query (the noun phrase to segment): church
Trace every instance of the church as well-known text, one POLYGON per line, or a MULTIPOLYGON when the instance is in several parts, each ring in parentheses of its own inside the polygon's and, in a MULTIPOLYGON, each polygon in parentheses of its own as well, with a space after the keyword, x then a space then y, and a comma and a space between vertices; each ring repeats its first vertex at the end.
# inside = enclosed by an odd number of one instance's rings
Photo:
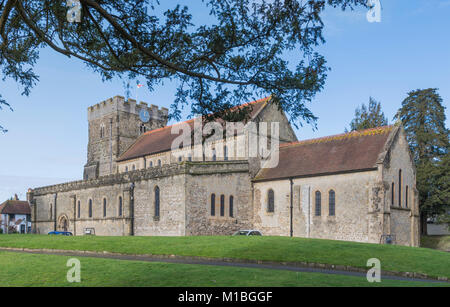
POLYGON ((55 230, 69 231, 76 235, 94 234, 104 236, 164 236, 231 235, 237 230, 256 229, 269 236, 289 236, 412 246, 419 246, 419 228, 418 193, 416 187, 416 175, 404 130, 400 124, 299 141, 286 116, 268 97, 229 110, 236 113, 242 108, 249 108, 248 120, 236 129, 219 119, 206 123, 202 117, 167 126, 168 109, 116 96, 88 108, 89 140, 83 180, 31 189, 26 194, 31 207, 33 233, 45 234, 55 230), (215 131, 225 126, 226 136, 215 131))

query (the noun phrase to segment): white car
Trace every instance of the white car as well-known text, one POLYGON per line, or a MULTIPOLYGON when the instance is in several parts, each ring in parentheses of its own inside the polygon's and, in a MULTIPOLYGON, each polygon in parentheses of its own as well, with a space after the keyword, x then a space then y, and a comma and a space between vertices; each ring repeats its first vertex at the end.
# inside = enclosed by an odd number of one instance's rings
POLYGON ((260 231, 256 230, 239 230, 232 235, 235 236, 262 236, 262 233, 260 231))

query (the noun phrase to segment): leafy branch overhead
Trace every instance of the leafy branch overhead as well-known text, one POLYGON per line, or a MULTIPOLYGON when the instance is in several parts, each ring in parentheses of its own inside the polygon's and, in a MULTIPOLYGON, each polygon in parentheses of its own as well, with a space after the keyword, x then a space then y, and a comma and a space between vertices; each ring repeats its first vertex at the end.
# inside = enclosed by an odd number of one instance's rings
POLYGON ((289 115, 294 124, 314 123, 316 118, 305 105, 323 87, 328 69, 324 57, 314 51, 314 47, 325 42, 322 35, 323 25, 320 15, 327 5, 344 9, 360 5, 365 6, 365 0, 204 0, 198 3, 204 9, 201 20, 205 20, 205 24, 195 24, 188 6, 175 5, 162 15, 157 13, 161 6, 158 0, 128 0, 106 1, 80 0, 82 16, 80 23, 68 23, 66 1, 42 0, 0 0, 0 64, 4 80, 10 77, 22 86, 24 95, 28 95, 32 87, 36 85, 38 77, 32 69, 39 57, 39 48, 48 47, 61 54, 81 60, 106 80, 116 77, 125 78, 145 77, 150 91, 167 80, 174 81, 177 85, 176 97, 172 105, 172 118, 179 119, 183 107, 190 105, 192 113, 203 114, 219 112, 253 98, 271 95, 276 103, 289 115), (295 51, 298 55, 294 62, 288 62, 285 57, 286 51, 295 51))

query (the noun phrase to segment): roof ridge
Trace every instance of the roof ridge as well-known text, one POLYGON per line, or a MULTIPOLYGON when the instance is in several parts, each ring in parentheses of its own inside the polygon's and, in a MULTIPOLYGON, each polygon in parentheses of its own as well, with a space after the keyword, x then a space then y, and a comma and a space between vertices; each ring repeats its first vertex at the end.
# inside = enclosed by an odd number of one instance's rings
POLYGON ((288 147, 292 146, 312 144, 340 140, 351 137, 358 137, 385 133, 391 130, 395 125, 387 125, 383 126, 356 131, 327 136, 322 137, 303 140, 288 143, 280 144, 280 148, 288 147))
MULTIPOLYGON (((175 123, 171 125, 162 127, 148 131, 141 135, 149 135, 155 132, 160 131, 165 129, 170 128, 176 125, 186 123, 186 124, 194 121, 196 119, 201 117, 199 115, 199 117, 175 123)), ((229 110, 233 110, 240 107, 244 107, 249 105, 258 103, 263 102, 271 98, 271 96, 267 96, 267 97, 262 98, 251 102, 245 103, 241 105, 235 106, 234 107, 227 109, 229 110)))

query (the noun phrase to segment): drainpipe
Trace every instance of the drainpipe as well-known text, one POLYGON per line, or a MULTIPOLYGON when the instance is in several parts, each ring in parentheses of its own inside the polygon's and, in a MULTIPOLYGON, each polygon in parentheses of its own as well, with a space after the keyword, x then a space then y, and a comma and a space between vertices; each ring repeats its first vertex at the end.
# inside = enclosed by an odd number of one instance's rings
POLYGON ((290 180, 290 237, 293 237, 293 180, 292 178, 288 179, 290 180))
POLYGON ((54 231, 58 230, 57 229, 57 216, 56 218, 57 210, 57 193, 55 193, 54 198, 54 212, 53 216, 54 220, 54 231))
POLYGON ((134 236, 134 191, 135 185, 133 181, 130 185, 130 210, 131 226, 130 235, 133 236, 134 236))

